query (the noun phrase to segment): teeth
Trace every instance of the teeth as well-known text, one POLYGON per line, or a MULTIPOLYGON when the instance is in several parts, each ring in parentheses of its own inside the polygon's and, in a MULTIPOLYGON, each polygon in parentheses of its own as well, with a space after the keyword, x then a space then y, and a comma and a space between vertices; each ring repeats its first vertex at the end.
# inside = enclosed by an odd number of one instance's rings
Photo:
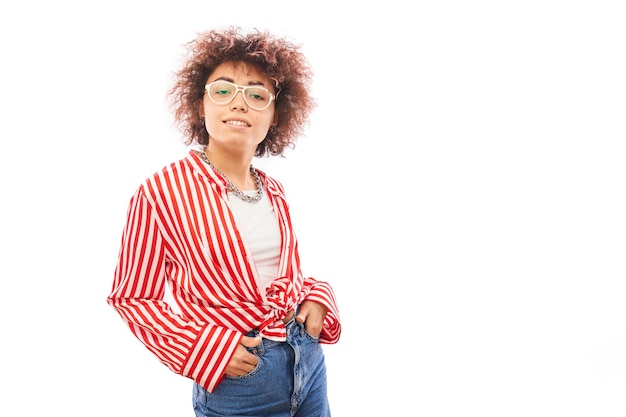
POLYGON ((232 120, 228 120, 230 121, 226 121, 226 124, 233 125, 244 126, 248 126, 248 124, 242 121, 232 120))

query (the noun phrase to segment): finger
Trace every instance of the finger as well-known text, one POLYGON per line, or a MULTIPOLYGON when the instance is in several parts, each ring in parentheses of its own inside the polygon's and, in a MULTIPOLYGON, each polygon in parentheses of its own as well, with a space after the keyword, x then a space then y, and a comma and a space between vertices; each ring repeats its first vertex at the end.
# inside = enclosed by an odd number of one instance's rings
POLYGON ((234 356, 235 360, 239 362, 243 366, 256 365, 258 358, 255 354, 250 352, 242 346, 238 346, 234 356))
POLYGON ((261 336, 252 337, 244 336, 240 339, 240 344, 247 347, 254 347, 258 346, 261 342, 262 340, 261 336))
POLYGON ((322 322, 316 322, 318 321, 313 322, 310 320, 308 320, 305 325, 305 328, 307 332, 311 335, 315 337, 319 337, 320 334, 322 329, 322 322))
POLYGON ((304 323, 306 320, 308 314, 308 310, 305 304, 303 304, 298 311, 298 312, 296 316, 296 322, 298 322, 300 324, 304 323))

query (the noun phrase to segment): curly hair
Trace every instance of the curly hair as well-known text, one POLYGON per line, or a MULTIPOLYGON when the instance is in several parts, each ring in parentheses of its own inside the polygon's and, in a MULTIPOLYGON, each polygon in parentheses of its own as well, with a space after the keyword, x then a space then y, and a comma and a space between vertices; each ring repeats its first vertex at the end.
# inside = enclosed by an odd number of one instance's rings
POLYGON ((309 115, 316 105, 310 94, 310 85, 312 78, 312 70, 298 46, 283 38, 278 38, 267 32, 262 32, 256 29, 249 33, 242 33, 241 28, 231 27, 221 33, 215 30, 199 33, 196 39, 186 44, 189 57, 180 70, 175 73, 176 81, 168 93, 175 120, 175 124, 183 134, 185 144, 190 145, 196 143, 206 146, 210 139, 198 110, 204 95, 205 83, 216 67, 225 62, 242 62, 253 66, 268 77, 276 91, 275 110, 278 116, 278 123, 275 129, 271 129, 255 151, 255 156, 282 155, 286 147, 294 147, 299 136, 303 135, 305 126, 309 120, 309 115))

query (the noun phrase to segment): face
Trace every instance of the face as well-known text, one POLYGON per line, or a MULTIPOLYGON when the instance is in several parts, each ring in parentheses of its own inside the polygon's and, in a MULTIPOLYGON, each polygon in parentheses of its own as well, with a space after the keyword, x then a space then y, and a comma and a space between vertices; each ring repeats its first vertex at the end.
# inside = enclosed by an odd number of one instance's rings
MULTIPOLYGON (((254 153, 258 144, 264 140, 271 125, 276 124, 275 104, 273 99, 268 107, 262 110, 254 110, 244 98, 244 92, 239 90, 234 94, 234 98, 228 104, 218 104, 209 98, 209 93, 205 90, 203 99, 200 109, 200 114, 204 116, 206 128, 209 134, 209 146, 213 149, 221 148, 226 151, 233 152, 254 153)), ((265 87, 270 93, 274 94, 274 90, 268 78, 254 67, 244 63, 236 63, 229 62, 219 65, 209 77, 206 84, 219 80, 227 81, 242 87, 251 86, 265 87)), ((253 91, 246 91, 247 97, 252 106, 258 108, 263 107, 257 103, 261 97, 253 91)), ((221 89, 214 94, 219 94, 219 98, 224 97, 226 92, 221 89)))

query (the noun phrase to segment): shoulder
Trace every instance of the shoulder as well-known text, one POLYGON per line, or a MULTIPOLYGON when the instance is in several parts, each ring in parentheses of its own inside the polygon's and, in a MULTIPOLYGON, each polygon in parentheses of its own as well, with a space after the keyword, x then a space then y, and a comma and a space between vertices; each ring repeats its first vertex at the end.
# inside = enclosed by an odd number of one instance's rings
POLYGON ((194 177, 193 173, 197 170, 197 162, 191 152, 189 154, 164 166, 147 176, 139 187, 144 194, 153 195, 161 195, 168 190, 175 188, 179 188, 182 183, 188 183, 190 179, 194 177))
POLYGON ((284 196, 284 188, 281 182, 276 179, 272 177, 262 170, 255 168, 257 172, 260 176, 266 188, 270 191, 284 196))

